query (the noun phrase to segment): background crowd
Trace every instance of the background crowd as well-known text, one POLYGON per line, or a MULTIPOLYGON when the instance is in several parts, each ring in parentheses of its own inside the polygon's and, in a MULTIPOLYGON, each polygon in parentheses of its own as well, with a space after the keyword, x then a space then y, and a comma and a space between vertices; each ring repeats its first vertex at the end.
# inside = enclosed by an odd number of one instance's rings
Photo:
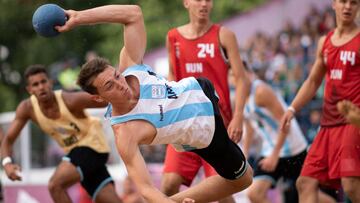
MULTIPOLYGON (((294 27, 289 21, 284 25, 283 29, 273 36, 268 36, 263 33, 258 33, 248 41, 245 45, 241 47, 241 54, 259 76, 273 87, 278 93, 282 95, 285 100, 288 104, 292 101, 297 92, 309 73, 314 59, 318 39, 331 30, 335 28, 335 19, 334 14, 330 7, 322 12, 313 7, 303 22, 300 27, 294 27)), ((312 141, 319 125, 321 113, 320 113, 323 96, 323 84, 317 94, 310 103, 296 115, 304 133, 307 137, 309 141, 312 141)))

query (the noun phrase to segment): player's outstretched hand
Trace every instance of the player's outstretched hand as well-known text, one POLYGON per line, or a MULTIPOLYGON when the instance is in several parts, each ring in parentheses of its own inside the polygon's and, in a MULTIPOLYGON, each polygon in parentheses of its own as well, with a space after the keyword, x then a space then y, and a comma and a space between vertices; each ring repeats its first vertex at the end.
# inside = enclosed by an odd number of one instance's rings
POLYGON ((4 166, 4 171, 5 169, 6 174, 10 180, 15 181, 21 181, 22 179, 20 175, 20 173, 21 169, 19 165, 11 163, 9 163, 4 166))

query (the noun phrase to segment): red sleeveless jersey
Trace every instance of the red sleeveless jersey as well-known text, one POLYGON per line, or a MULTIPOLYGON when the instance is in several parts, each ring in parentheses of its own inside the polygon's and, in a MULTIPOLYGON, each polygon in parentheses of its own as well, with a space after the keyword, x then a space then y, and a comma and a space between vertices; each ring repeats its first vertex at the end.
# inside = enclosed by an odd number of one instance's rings
POLYGON ((345 124, 346 122, 345 118, 337 111, 336 103, 342 100, 348 100, 360 107, 360 33, 348 42, 340 46, 333 45, 331 41, 331 37, 335 31, 331 31, 326 37, 323 47, 322 52, 324 63, 326 67, 326 78, 323 108, 323 114, 321 122, 321 126, 331 126, 345 124))
POLYGON ((220 98, 219 105, 226 126, 228 125, 231 119, 232 115, 229 92, 228 79, 228 71, 229 67, 225 58, 220 42, 219 37, 220 25, 215 24, 201 37, 194 39, 186 39, 180 34, 176 28, 172 29, 168 32, 168 38, 170 50, 170 54, 169 55, 172 66, 175 80, 180 80, 186 77, 192 76, 196 78, 201 77, 207 78, 212 81, 220 98))

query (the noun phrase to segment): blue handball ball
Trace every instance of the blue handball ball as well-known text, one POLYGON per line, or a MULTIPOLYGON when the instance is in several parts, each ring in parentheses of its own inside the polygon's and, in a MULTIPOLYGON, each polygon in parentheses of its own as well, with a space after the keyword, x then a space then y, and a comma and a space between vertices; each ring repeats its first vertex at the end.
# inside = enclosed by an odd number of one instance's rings
POLYGON ((63 9, 59 6, 55 4, 45 4, 37 8, 37 9, 34 13, 32 19, 32 21, 33 27, 38 34, 45 37, 53 37, 58 35, 59 33, 55 28, 55 26, 60 26, 65 24, 67 19, 67 17, 63 9))

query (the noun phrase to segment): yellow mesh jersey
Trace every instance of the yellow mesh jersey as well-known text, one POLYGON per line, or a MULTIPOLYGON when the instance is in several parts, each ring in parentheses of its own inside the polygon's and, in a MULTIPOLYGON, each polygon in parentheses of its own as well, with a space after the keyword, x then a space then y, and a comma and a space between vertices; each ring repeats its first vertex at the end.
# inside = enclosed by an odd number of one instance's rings
POLYGON ((63 149, 66 153, 75 147, 82 146, 87 146, 100 153, 104 153, 109 152, 109 147, 104 134, 100 119, 86 115, 88 117, 79 119, 72 115, 66 106, 61 95, 63 91, 59 90, 55 92, 55 96, 59 106, 60 118, 56 119, 51 119, 46 117, 41 110, 37 99, 33 94, 30 98, 38 123, 42 130, 54 139, 63 149))

